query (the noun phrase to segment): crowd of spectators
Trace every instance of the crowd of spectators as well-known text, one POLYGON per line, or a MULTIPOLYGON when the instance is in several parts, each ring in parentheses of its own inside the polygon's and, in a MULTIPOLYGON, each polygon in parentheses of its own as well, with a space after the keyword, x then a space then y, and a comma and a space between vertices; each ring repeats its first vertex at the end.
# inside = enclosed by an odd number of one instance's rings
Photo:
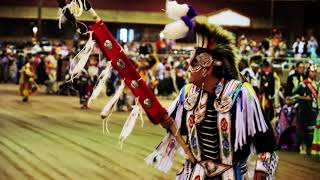
MULTIPOLYGON (((299 150, 302 154, 311 152, 312 139, 309 130, 315 127, 318 112, 317 99, 311 90, 306 89, 308 83, 314 84, 314 90, 318 94, 318 88, 316 78, 316 67, 307 61, 299 61, 292 69, 285 84, 281 83, 279 72, 273 66, 272 58, 285 57, 291 52, 298 61, 305 57, 311 58, 317 54, 318 44, 316 39, 312 35, 307 42, 302 35, 290 46, 281 38, 281 34, 276 34, 271 38, 258 42, 248 39, 243 35, 239 38, 238 45, 240 58, 239 69, 247 81, 251 83, 259 98, 267 119, 273 122, 274 128, 279 144, 279 148, 295 150, 299 150), (313 115, 307 120, 301 120, 301 110, 313 115)), ((86 43, 82 42, 70 46, 62 41, 49 43, 46 39, 38 43, 28 44, 2 43, 0 57, 0 83, 18 83, 25 64, 29 63, 33 72, 32 78, 39 87, 44 87, 47 94, 71 95, 79 95, 81 108, 88 108, 87 103, 101 71, 107 66, 107 60, 95 47, 83 71, 74 81, 70 81, 69 64, 74 56, 86 43)), ((125 51, 137 66, 137 70, 150 88, 156 95, 168 98, 175 96, 188 81, 188 60, 191 50, 187 48, 177 48, 175 41, 168 41, 160 38, 156 43, 145 42, 139 42, 121 43, 125 51)), ((120 78, 115 70, 106 83, 106 96, 113 96, 120 84, 120 78)), ((117 105, 118 111, 129 110, 134 100, 130 92, 125 91, 117 105)))

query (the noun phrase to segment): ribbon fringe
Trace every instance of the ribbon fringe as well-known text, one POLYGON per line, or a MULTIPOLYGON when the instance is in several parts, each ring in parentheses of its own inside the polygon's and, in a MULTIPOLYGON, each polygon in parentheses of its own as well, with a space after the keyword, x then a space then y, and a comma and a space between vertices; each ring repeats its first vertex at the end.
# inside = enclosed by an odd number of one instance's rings
POLYGON ((151 165, 155 163, 155 167, 161 171, 165 172, 166 173, 171 169, 173 162, 175 154, 178 148, 178 144, 175 139, 173 135, 168 133, 157 147, 155 151, 148 156, 145 160, 148 165, 151 165))
POLYGON ((263 115, 258 98, 256 96, 254 91, 250 85, 246 83, 244 83, 242 87, 238 97, 237 96, 236 115, 236 134, 234 147, 236 152, 240 147, 240 150, 242 146, 247 143, 247 137, 249 136, 253 137, 257 132, 265 132, 268 128, 263 115))
MULTIPOLYGON (((148 165, 155 164, 155 167, 161 171, 165 172, 166 173, 171 169, 176 152, 178 151, 181 156, 185 156, 184 152, 182 148, 179 148, 179 144, 176 142, 175 138, 172 134, 168 133, 166 135, 161 142, 156 148, 154 152, 147 156, 145 160, 148 165)), ((180 129, 181 123, 182 122, 183 104, 184 100, 181 99, 184 98, 185 91, 184 93, 184 87, 183 89, 176 98, 167 109, 169 115, 171 115, 176 109, 175 123, 178 129, 180 129)))

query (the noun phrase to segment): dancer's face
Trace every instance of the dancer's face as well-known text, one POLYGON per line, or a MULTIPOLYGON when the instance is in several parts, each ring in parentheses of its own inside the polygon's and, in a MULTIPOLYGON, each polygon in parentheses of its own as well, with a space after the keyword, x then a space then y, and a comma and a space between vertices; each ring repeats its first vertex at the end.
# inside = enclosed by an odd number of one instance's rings
POLYGON ((198 86, 199 87, 201 87, 203 82, 204 82, 207 75, 208 69, 212 66, 212 62, 214 61, 212 57, 209 53, 205 52, 205 49, 197 49, 197 50, 193 52, 190 60, 189 61, 189 72, 191 73, 190 82, 198 86))
POLYGON ((203 68, 201 69, 200 70, 195 72, 191 72, 190 80, 190 84, 191 83, 199 87, 201 87, 203 82, 205 81, 205 77, 203 77, 203 73, 204 69, 203 68))

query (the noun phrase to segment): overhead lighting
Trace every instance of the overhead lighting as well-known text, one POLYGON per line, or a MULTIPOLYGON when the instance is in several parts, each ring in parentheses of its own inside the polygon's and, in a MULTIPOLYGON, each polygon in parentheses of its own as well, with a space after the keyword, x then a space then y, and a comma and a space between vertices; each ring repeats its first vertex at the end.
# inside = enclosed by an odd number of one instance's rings
POLYGON ((35 35, 38 31, 38 29, 35 25, 32 29, 32 30, 35 35))
POLYGON ((124 42, 125 44, 128 40, 128 30, 125 28, 121 28, 120 31, 120 40, 124 42))
POLYGON ((159 35, 160 39, 163 39, 164 37, 164 33, 162 31, 159 35))
POLYGON ((242 15, 231 10, 226 10, 208 17, 208 19, 209 23, 216 24, 224 26, 239 26, 246 27, 250 26, 250 20, 249 18, 242 15))

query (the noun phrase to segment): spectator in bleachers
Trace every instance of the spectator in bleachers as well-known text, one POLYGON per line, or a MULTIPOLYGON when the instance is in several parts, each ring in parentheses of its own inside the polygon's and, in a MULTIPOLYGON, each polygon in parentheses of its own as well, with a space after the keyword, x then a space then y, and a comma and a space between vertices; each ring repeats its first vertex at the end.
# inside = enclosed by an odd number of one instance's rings
POLYGON ((316 68, 312 65, 306 70, 307 79, 300 83, 298 87, 293 93, 299 95, 299 98, 297 110, 297 144, 300 149, 301 154, 311 154, 311 148, 313 137, 314 128, 317 116, 318 111, 317 110, 317 102, 318 96, 316 78, 316 68))
POLYGON ((296 63, 295 69, 293 74, 289 75, 288 79, 287 77, 287 82, 285 87, 285 91, 284 93, 285 97, 289 97, 293 95, 293 91, 298 87, 299 83, 303 81, 305 79, 304 70, 304 63, 301 61, 300 61, 296 63))
POLYGON ((54 87, 53 87, 57 79, 57 64, 56 60, 53 55, 49 55, 44 58, 45 66, 45 71, 48 77, 48 79, 44 81, 44 85, 45 83, 47 90, 46 88, 46 93, 49 94, 54 94, 55 92, 54 87))
POLYGON ((186 75, 187 71, 184 65, 183 63, 182 65, 183 58, 180 58, 178 65, 175 68, 176 75, 175 73, 176 79, 176 84, 179 91, 186 83, 186 75))
POLYGON ((262 65, 262 69, 260 87, 260 93, 262 97, 261 102, 262 107, 266 114, 266 120, 272 121, 272 120, 274 116, 274 105, 275 85, 275 79, 272 66, 267 60, 265 60, 262 65))
POLYGON ((320 90, 320 83, 318 83, 318 88, 317 86, 318 94, 318 99, 317 104, 318 110, 318 114, 315 126, 315 129, 313 133, 313 140, 311 150, 311 154, 319 157, 320 155, 320 112, 319 114, 320 107, 320 103, 319 98, 320 98, 319 94, 320 90))
POLYGON ((21 68, 22 68, 25 63, 25 59, 27 58, 31 58, 31 56, 29 55, 24 55, 23 53, 19 53, 18 55, 17 62, 17 72, 16 77, 17 81, 15 82, 19 83, 20 73, 21 68), (29 57, 26 57, 27 56, 29 57))
POLYGON ((162 38, 164 37, 159 36, 159 38, 156 42, 156 47, 158 55, 159 54, 166 54, 167 52, 167 45, 165 39, 162 38))
MULTIPOLYGON (((249 83, 250 83, 257 93, 259 92, 260 84, 260 73, 258 72, 259 68, 259 64, 258 66, 251 58, 249 66, 247 60, 242 61, 242 62, 245 66, 246 67, 242 69, 240 73, 246 78, 249 83)), ((240 68, 239 69, 240 71, 240 68)))
POLYGON ((301 53, 301 49, 299 47, 301 41, 300 37, 297 37, 296 41, 294 43, 293 42, 292 49, 294 53, 296 58, 300 58, 301 56, 300 51, 301 53))
POLYGON ((9 55, 11 50, 5 50, 0 62, 0 69, 1 75, 0 75, 1 77, 0 82, 2 82, 7 83, 9 79, 9 60, 8 55, 9 55))
POLYGON ((172 68, 170 64, 169 63, 165 63, 164 68, 164 76, 163 80, 159 82, 158 91, 159 89, 159 95, 168 96, 169 96, 174 92, 174 88, 173 79, 171 76, 171 70, 172 68))
POLYGON ((17 60, 16 55, 17 54, 12 51, 14 50, 11 50, 9 51, 7 56, 9 61, 8 62, 8 81, 12 83, 16 83, 17 66, 16 62, 17 60))
POLYGON ((310 49, 314 48, 316 51, 318 48, 318 43, 315 37, 313 36, 311 36, 309 40, 307 45, 308 51, 308 52, 310 55, 312 50, 310 49))

